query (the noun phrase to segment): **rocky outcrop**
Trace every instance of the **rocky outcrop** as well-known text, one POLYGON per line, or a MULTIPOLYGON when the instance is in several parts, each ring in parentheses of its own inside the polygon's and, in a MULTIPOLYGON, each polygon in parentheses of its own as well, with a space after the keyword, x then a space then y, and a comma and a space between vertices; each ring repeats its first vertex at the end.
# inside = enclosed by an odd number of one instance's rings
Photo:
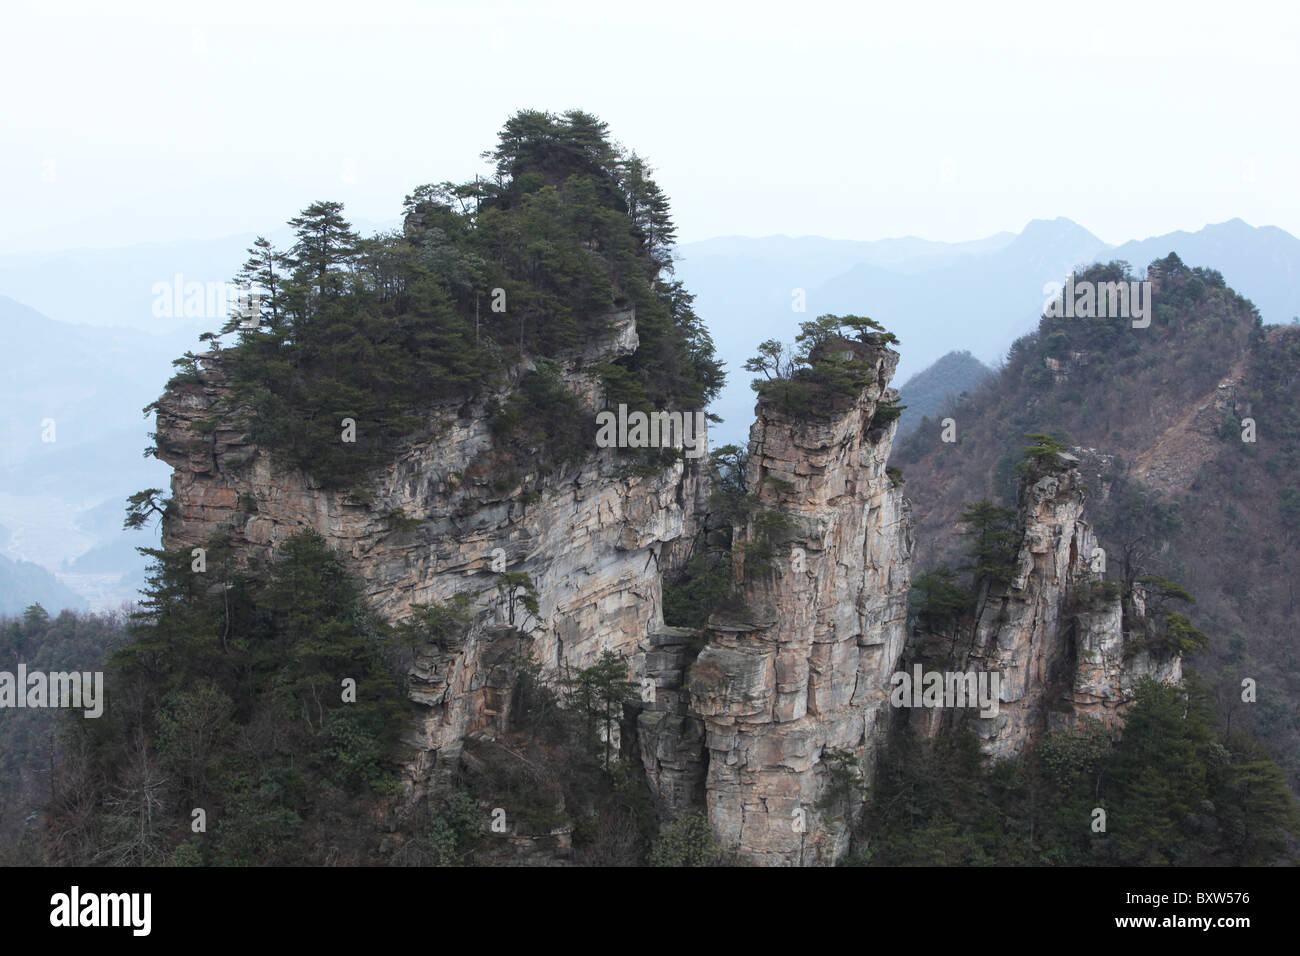
POLYGON ((1122 727, 1124 709, 1133 701, 1135 685, 1145 677, 1164 683, 1180 684, 1182 680, 1181 655, 1154 656, 1134 637, 1151 626, 1145 618, 1142 595, 1139 589, 1133 596, 1134 606, 1130 613, 1134 626, 1126 629, 1121 599, 1112 599, 1097 610, 1077 613, 1074 637, 1074 674, 1069 699, 1069 715, 1093 717, 1109 727, 1122 727))
MULTIPOLYGON (((425 428, 394 449, 391 462, 345 491, 326 488, 255 445, 226 406, 232 386, 220 351, 203 356, 197 376, 175 385, 158 403, 157 455, 175 469, 162 545, 170 550, 202 547, 224 537, 246 561, 271 558, 286 537, 309 527, 349 557, 374 609, 392 621, 409 616, 414 605, 470 595, 474 618, 462 635, 417 648, 408 673, 413 709, 403 759, 408 798, 417 799, 462 759, 466 739, 491 742, 507 731, 520 666, 532 659, 552 681, 594 663, 608 649, 625 660, 641 699, 627 701, 618 751, 641 766, 661 821, 704 807, 721 844, 735 857, 764 865, 831 865, 845 852, 894 714, 890 692, 906 646, 912 524, 908 504, 886 468, 896 426, 889 383, 899 356, 887 347, 854 345, 851 351, 874 372, 860 394, 841 406, 798 415, 768 397, 759 400, 744 474, 751 505, 743 526, 730 529, 736 586, 702 631, 664 626, 661 585, 700 546, 719 548, 701 468, 685 457, 655 468, 630 468, 614 449, 593 447, 579 463, 547 473, 519 475, 497 468, 487 406, 509 394, 512 382, 472 403, 430 402, 425 428), (504 571, 529 575, 538 604, 531 612, 506 587, 504 571)), ((985 595, 970 636, 954 659, 964 668, 1002 676, 997 714, 966 714, 992 760, 1022 753, 1041 732, 1086 714, 1116 723, 1141 676, 1180 680, 1179 659, 1158 661, 1135 648, 1121 602, 1108 591, 1080 603, 1097 542, 1082 517, 1085 494, 1075 460, 1068 455, 1019 494, 1021 542, 1013 580, 985 595)), ((590 343, 561 370, 572 391, 595 413, 601 388, 587 367, 636 348, 635 318, 628 312, 612 315, 608 339, 590 343)), ((951 713, 926 712, 912 718, 932 733, 951 722, 951 713)), ((1140 593, 1128 612, 1141 618, 1140 593)))
POLYGON ((850 829, 862 806, 861 788, 838 785, 859 766, 868 776, 888 725, 887 683, 904 645, 909 578, 910 516, 904 497, 885 470, 896 423, 878 425, 873 421, 880 406, 897 396, 887 385, 898 360, 895 352, 882 348, 870 351, 876 379, 842 412, 817 420, 786 415, 770 401, 760 400, 751 433, 745 481, 758 506, 737 536, 738 596, 743 611, 714 614, 706 631, 706 642, 689 671, 690 709, 702 719, 708 756, 704 790, 709 818, 724 848, 762 865, 830 864, 847 849, 850 829))
POLYGON ((684 628, 663 628, 651 631, 645 661, 646 680, 643 685, 642 701, 636 710, 635 721, 638 752, 661 819, 670 819, 704 805, 704 787, 707 768, 704 722, 693 709, 686 676, 700 649, 703 637, 699 632, 684 628))
MULTIPOLYGON (((411 696, 420 709, 407 736, 406 779, 412 792, 421 792, 434 772, 456 757, 467 734, 504 728, 516 666, 522 654, 538 660, 549 678, 592 664, 606 648, 626 659, 632 680, 642 682, 651 632, 662 628, 661 573, 694 533, 701 491, 697 465, 682 459, 653 473, 631 468, 612 450, 596 449, 594 417, 592 452, 577 465, 547 476, 526 475, 502 488, 491 464, 492 437, 485 406, 494 395, 470 404, 430 403, 426 431, 407 442, 361 486, 338 491, 318 487, 308 476, 254 446, 220 409, 230 384, 220 353, 204 355, 198 381, 174 386, 158 404, 157 455, 173 467, 172 504, 164 526, 164 548, 203 547, 214 534, 225 535, 248 560, 269 557, 288 535, 312 527, 350 558, 374 609, 392 621, 408 616, 412 604, 449 600, 460 591, 474 596, 475 622, 460 641, 418 649, 410 673, 411 696), (539 609, 533 616, 500 589, 501 571, 528 573, 536 589, 539 609), (215 431, 203 423, 216 416, 215 431)), ((611 317, 612 336, 569 362, 563 372, 574 392, 593 403, 599 385, 584 367, 635 349, 637 340, 633 314, 623 311, 611 317)))
POLYGON ((1122 723, 1122 711, 1132 702, 1134 687, 1143 676, 1172 683, 1182 680, 1179 656, 1157 659, 1142 649, 1148 629, 1140 588, 1132 596, 1127 617, 1119 587, 1103 588, 1107 575, 1105 556, 1083 514, 1087 494, 1074 455, 1061 454, 1050 473, 1022 482, 1018 502, 1020 541, 1013 579, 1004 586, 991 586, 983 598, 972 635, 936 664, 934 650, 940 643, 931 635, 917 635, 915 658, 926 668, 951 668, 959 673, 996 674, 999 679, 997 713, 985 713, 971 707, 956 710, 936 708, 909 715, 914 724, 930 735, 966 723, 980 739, 982 752, 993 761, 1021 754, 1046 730, 1066 728, 1081 716, 1093 716, 1110 726, 1122 723))
POLYGON ((1000 674, 1000 712, 992 716, 973 716, 971 722, 986 755, 996 759, 1022 753, 1036 731, 1047 724, 1047 709, 1058 706, 1062 693, 1070 685, 1071 650, 1066 639, 1065 612, 1069 587, 1083 578, 1097 542, 1082 517, 1086 495, 1076 470, 1068 469, 1022 485, 1019 508, 1022 537, 1014 577, 1007 587, 991 589, 980 612, 966 669, 1000 674))

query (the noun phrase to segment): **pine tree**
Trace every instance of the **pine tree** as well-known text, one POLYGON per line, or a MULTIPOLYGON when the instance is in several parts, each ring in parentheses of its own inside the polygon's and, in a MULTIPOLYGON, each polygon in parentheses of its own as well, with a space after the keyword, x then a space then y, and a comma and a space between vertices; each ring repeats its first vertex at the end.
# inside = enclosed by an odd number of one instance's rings
POLYGON ((298 320, 310 319, 326 298, 338 298, 346 288, 344 270, 351 265, 356 254, 359 239, 343 215, 343 205, 339 202, 319 201, 311 204, 287 224, 295 231, 296 241, 284 259, 291 272, 291 280, 285 284, 286 300, 292 304, 298 320))
POLYGON ((611 768, 612 729, 622 714, 622 703, 635 695, 638 686, 627 678, 627 664, 615 653, 607 648, 593 666, 582 669, 568 683, 570 699, 577 707, 588 729, 589 739, 595 738, 595 727, 598 722, 604 726, 603 746, 604 750, 603 766, 608 773, 611 768))
MULTIPOLYGON (((280 293, 284 279, 282 272, 287 260, 264 236, 258 236, 248 251, 249 256, 235 278, 243 287, 247 287, 252 295, 257 296, 257 318, 268 323, 272 329, 279 329, 281 322, 281 308, 280 293)), ((238 315, 233 317, 221 331, 225 334, 242 326, 248 316, 238 315)))
POLYGON ((973 584, 977 592, 982 585, 1005 585, 1014 577, 1018 540, 1015 510, 995 505, 987 498, 965 506, 959 520, 967 527, 963 533, 972 541, 966 553, 970 563, 962 568, 973 573, 973 584))

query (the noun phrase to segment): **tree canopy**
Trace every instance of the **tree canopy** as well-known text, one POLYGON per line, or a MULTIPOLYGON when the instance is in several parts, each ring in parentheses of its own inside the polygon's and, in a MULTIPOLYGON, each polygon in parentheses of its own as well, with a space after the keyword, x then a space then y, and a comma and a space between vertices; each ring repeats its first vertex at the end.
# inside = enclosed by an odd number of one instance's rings
MULTIPOLYGON (((502 372, 526 360, 571 360, 588 342, 610 335, 610 317, 621 309, 635 309, 639 347, 592 370, 603 379, 608 404, 702 411, 722 386, 723 376, 710 336, 692 307, 693 297, 671 275, 675 231, 666 197, 652 179, 647 160, 614 144, 603 121, 575 109, 560 115, 525 110, 509 118, 490 152, 496 174, 468 183, 423 184, 406 197, 401 231, 360 238, 338 202, 315 201, 289 222, 296 238, 283 252, 259 236, 237 278, 257 298, 252 322, 244 309, 209 338, 235 381, 225 410, 260 446, 283 456, 327 485, 342 485, 387 459, 395 443, 421 427, 426 409, 435 402, 466 400, 503 381, 502 372), (355 421, 355 441, 339 440, 345 417, 355 421)), ((190 355, 171 385, 196 380, 203 358, 190 355)))

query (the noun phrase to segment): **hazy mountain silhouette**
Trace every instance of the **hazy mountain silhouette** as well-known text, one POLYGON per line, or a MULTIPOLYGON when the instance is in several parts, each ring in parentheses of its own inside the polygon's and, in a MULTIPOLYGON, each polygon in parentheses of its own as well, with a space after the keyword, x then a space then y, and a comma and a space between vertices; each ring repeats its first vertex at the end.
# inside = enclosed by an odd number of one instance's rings
POLYGON ((1072 220, 1032 220, 1019 235, 1000 234, 969 243, 935 243, 911 238, 870 242, 778 237, 749 240, 732 237, 679 246, 678 275, 697 296, 696 310, 707 321, 720 354, 727 359, 731 379, 713 409, 726 421, 713 429, 712 445, 743 441, 754 404, 747 374, 740 368, 765 338, 794 339, 798 322, 827 312, 869 315, 900 336, 902 347, 897 380, 904 381, 950 352, 966 350, 985 364, 997 364, 1015 338, 1035 328, 1048 295, 1043 287, 1092 262, 1125 259, 1139 271, 1150 261, 1176 251, 1187 262, 1232 274, 1234 286, 1259 306, 1266 322, 1285 322, 1300 311, 1300 240, 1275 227, 1254 228, 1239 220, 1207 227, 1195 233, 1177 232, 1112 247, 1072 220), (805 290, 805 312, 794 312, 795 290, 805 290))

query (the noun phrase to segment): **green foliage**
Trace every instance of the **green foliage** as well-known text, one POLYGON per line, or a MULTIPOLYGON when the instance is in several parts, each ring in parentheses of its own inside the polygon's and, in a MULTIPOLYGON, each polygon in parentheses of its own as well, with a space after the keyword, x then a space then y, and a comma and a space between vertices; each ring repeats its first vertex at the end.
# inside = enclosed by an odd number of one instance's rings
POLYGON ((1109 809, 1110 835, 1120 862, 1128 865, 1192 863, 1202 836, 1194 816, 1210 798, 1204 752, 1212 740, 1212 729, 1198 700, 1189 701, 1180 689, 1145 679, 1136 690, 1139 703, 1127 715, 1123 738, 1114 758, 1115 802, 1109 809))
POLYGON ((548 469, 580 457, 586 452, 590 441, 588 427, 590 416, 585 415, 577 399, 564 383, 557 363, 543 359, 538 361, 536 369, 523 377, 518 387, 492 420, 492 428, 499 444, 512 448, 520 465, 548 469))
POLYGON ((295 241, 282 253, 260 236, 239 276, 262 298, 254 328, 235 315, 219 333, 238 338, 209 358, 186 355, 171 386, 201 380, 200 359, 226 367, 235 387, 219 414, 251 430, 253 440, 331 487, 345 486, 390 457, 395 445, 425 425, 430 403, 469 400, 500 382, 504 371, 532 360, 538 368, 523 379, 494 422, 496 436, 521 459, 544 447, 543 469, 558 466, 581 451, 588 422, 548 361, 568 358, 588 342, 609 335, 608 315, 627 307, 635 307, 639 348, 603 368, 608 398, 640 407, 703 409, 723 384, 723 373, 707 331, 680 283, 669 279, 674 229, 667 203, 644 159, 611 144, 604 123, 578 110, 556 115, 526 111, 509 118, 493 153, 498 175, 492 180, 419 186, 406 198, 402 230, 363 239, 354 232, 338 202, 314 202, 290 222, 295 241), (341 441, 342 419, 356 421, 356 442, 341 441))
POLYGON ((955 571, 946 565, 919 572, 914 576, 909 598, 910 611, 917 626, 932 633, 949 634, 978 610, 976 606, 982 592, 990 586, 1004 586, 1014 578, 1020 538, 1016 512, 1012 509, 996 505, 988 498, 966 505, 959 519, 964 526, 962 534, 970 540, 966 552, 967 563, 955 571), (964 584, 960 574, 966 575, 964 584))
MULTIPOLYGON (((145 551, 155 559, 140 613, 133 615, 128 641, 114 653, 106 669, 106 684, 114 688, 104 715, 97 720, 71 719, 65 771, 51 805, 51 845, 61 861, 127 864, 193 859, 193 849, 180 849, 179 838, 189 838, 190 808, 206 808, 210 830, 196 844, 204 862, 227 864, 312 862, 322 846, 314 832, 337 814, 354 821, 367 817, 367 802, 394 789, 391 759, 408 705, 385 651, 392 642, 385 627, 365 610, 361 587, 319 535, 308 530, 285 540, 270 567, 243 570, 230 561, 228 546, 210 541, 206 573, 192 572, 188 551, 145 551), (344 680, 355 681, 355 702, 345 701, 344 680)), ((350 827, 330 838, 358 863, 372 853, 377 835, 365 827, 350 827)))
POLYGON ((859 805, 866 789, 862 763, 858 755, 852 751, 839 748, 827 748, 822 752, 821 763, 826 768, 828 778, 821 797, 816 804, 816 809, 820 812, 842 818, 853 807, 859 805))
POLYGON ((894 401, 883 399, 877 403, 868 427, 868 431, 874 431, 879 430, 898 420, 906 406, 901 405, 894 401))
POLYGON ((611 650, 604 650, 595 665, 580 670, 568 680, 566 689, 569 705, 580 715, 587 730, 587 739, 597 751, 603 750, 603 768, 612 773, 612 755, 611 751, 614 727, 621 717, 623 701, 637 697, 637 685, 629 680, 626 662, 611 650), (596 733, 599 726, 604 734, 596 733))
POLYGON ((733 574, 730 553, 714 554, 699 552, 691 558, 677 579, 663 581, 664 622, 670 626, 697 628, 703 627, 714 610, 726 603, 731 593, 733 574))
POLYGON ((1126 712, 1123 732, 1116 741, 1098 721, 1083 719, 1068 730, 1046 734, 1031 754, 983 767, 973 735, 924 740, 906 732, 898 736, 884 755, 856 843, 871 849, 850 861, 872 865, 1265 865, 1287 861, 1288 840, 1300 832, 1295 803, 1279 767, 1253 741, 1239 735, 1226 742, 1216 741, 1202 688, 1192 679, 1187 690, 1146 679, 1135 690, 1136 700, 1126 712), (1093 832, 1095 808, 1106 810, 1106 832, 1093 832))
POLYGON ((936 633, 950 633, 961 619, 972 611, 975 597, 969 590, 958 583, 956 572, 944 565, 929 571, 924 571, 914 576, 909 597, 910 610, 915 615, 918 626, 924 630, 936 633))
MULTIPOLYGON (((793 352, 778 340, 768 340, 760 344, 758 355, 746 361, 744 369, 764 375, 750 384, 761 397, 789 414, 801 417, 823 417, 837 413, 876 380, 875 354, 898 340, 872 319, 856 316, 838 316, 827 314, 801 324, 793 352)), ((878 427, 896 419, 902 410, 894 402, 881 401, 877 410, 878 421, 873 421, 872 427, 878 427)))
POLYGON ((1143 649, 1158 657, 1169 657, 1180 653, 1189 654, 1204 650, 1211 644, 1209 636, 1195 627, 1185 614, 1167 609, 1169 601, 1177 601, 1186 604, 1195 604, 1196 600, 1186 588, 1174 581, 1158 575, 1144 575, 1136 579, 1144 591, 1149 633, 1125 650, 1131 654, 1143 649))
POLYGON ((986 498, 964 507, 960 520, 966 529, 962 533, 971 540, 966 553, 970 563, 962 569, 973 574, 973 589, 977 590, 983 584, 1005 585, 1011 581, 1015 572, 1015 563, 1019 542, 1016 511, 999 506, 986 498))
POLYGON ((1020 461, 1017 465, 1017 472, 1031 482, 1047 474, 1053 474, 1068 470, 1069 464, 1061 459, 1061 455, 1068 452, 1068 444, 1064 441, 1046 433, 1032 433, 1023 436, 1032 443, 1023 450, 1020 461))
POLYGON ((720 863, 723 853, 705 813, 697 812, 682 816, 665 827, 649 858, 650 865, 657 867, 709 867, 720 863))
POLYGON ((1241 425, 1235 415, 1227 412, 1221 421, 1218 431, 1218 437, 1225 442, 1229 441, 1240 440, 1241 430, 1241 425))
POLYGON ((411 532, 419 528, 423 522, 422 519, 406 516, 402 509, 395 509, 388 514, 389 520, 394 531, 401 533, 411 532))
POLYGON ((748 492, 746 479, 747 451, 735 445, 725 445, 709 453, 710 479, 710 508, 713 513, 728 524, 737 524, 745 521, 757 502, 748 492))
POLYGON ((422 644, 431 644, 445 651, 449 645, 458 643, 471 620, 470 599, 468 593, 457 593, 450 602, 411 603, 409 616, 393 626, 393 632, 396 643, 413 649, 422 644))
POLYGON ((773 568, 773 560, 776 556, 778 541, 789 526, 789 518, 780 512, 770 509, 762 509, 753 514, 750 521, 751 534, 748 540, 741 542, 734 548, 742 553, 745 567, 749 573, 758 574, 770 572, 773 568))
POLYGON ((1042 775, 1061 792, 1068 793, 1076 789, 1081 781, 1098 781, 1103 762, 1110 754, 1112 737, 1100 720, 1085 716, 1067 730, 1048 733, 1037 745, 1036 755, 1042 775))
POLYGON ((1065 605, 1068 613, 1090 612, 1103 609, 1122 597, 1123 587, 1120 581, 1103 579, 1084 573, 1067 593, 1065 605))
MULTIPOLYGON (((50 768, 62 766, 67 754, 80 747, 80 742, 68 734, 68 712, 47 708, 24 708, 0 707, 0 865, 48 865, 54 862, 48 844, 42 839, 46 820, 55 826, 60 822, 47 816, 51 785, 50 768)), ((105 657, 125 640, 127 622, 123 613, 88 613, 65 610, 52 617, 38 604, 28 606, 22 615, 0 617, 0 657, 9 662, 4 668, 13 671, 16 661, 24 661, 31 672, 101 671, 105 657)), ((105 694, 110 696, 113 690, 106 685, 105 694)))
POLYGON ((675 578, 665 578, 663 584, 664 620, 670 626, 703 627, 711 613, 718 608, 732 603, 734 574, 730 535, 731 528, 746 523, 757 502, 757 496, 747 493, 746 477, 747 452, 736 445, 725 445, 710 451, 707 468, 710 492, 710 509, 713 523, 726 529, 726 539, 718 545, 698 550, 675 578))
POLYGON ((483 845, 483 812, 472 794, 462 789, 454 789, 423 805, 407 824, 410 834, 391 862, 396 865, 421 866, 464 866, 471 864, 474 853, 483 845))
POLYGON ((522 626, 526 621, 523 612, 535 619, 540 613, 539 595, 531 578, 526 572, 503 572, 498 576, 496 588, 499 600, 506 606, 508 623, 514 628, 517 621, 522 626))
POLYGON ((1209 646, 1210 640, 1209 636, 1195 627, 1185 615, 1177 612, 1167 612, 1163 618, 1162 625, 1155 642, 1148 645, 1153 652, 1164 655, 1188 654, 1203 650, 1209 646))
POLYGON ((151 516, 156 515, 160 518, 166 514, 170 500, 162 497, 163 493, 161 489, 151 488, 132 494, 127 500, 126 516, 123 525, 124 530, 145 528, 151 516))

